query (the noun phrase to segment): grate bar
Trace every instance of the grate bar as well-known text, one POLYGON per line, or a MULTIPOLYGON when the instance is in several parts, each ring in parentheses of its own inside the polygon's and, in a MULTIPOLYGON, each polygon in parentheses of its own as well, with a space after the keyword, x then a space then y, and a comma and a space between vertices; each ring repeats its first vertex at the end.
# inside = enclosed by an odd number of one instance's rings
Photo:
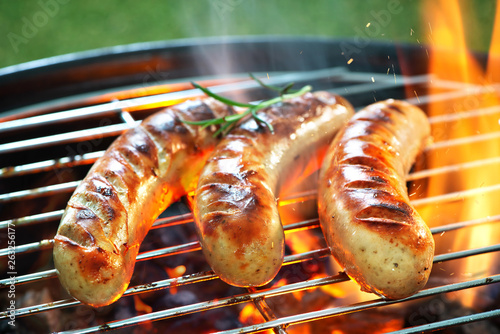
POLYGON ((393 334, 412 334, 425 333, 433 331, 455 327, 475 322, 480 321, 491 319, 500 316, 500 309, 492 310, 469 315, 456 317, 455 318, 417 326, 409 328, 391 332, 393 334))
POLYGON ((10 226, 18 227, 28 225, 36 224, 45 222, 61 218, 64 210, 57 210, 50 212, 44 213, 27 216, 20 218, 11 219, 0 222, 0 230, 8 228, 10 226))
POLYGON ((73 181, 64 183, 54 184, 47 186, 14 192, 2 194, 0 194, 0 203, 2 203, 19 200, 25 200, 42 196, 47 196, 52 195, 63 192, 73 192, 81 181, 73 181))
POLYGON ((480 195, 500 190, 500 184, 496 184, 494 185, 468 189, 460 191, 452 192, 441 195, 412 200, 411 203, 416 207, 420 206, 433 204, 447 202, 462 201, 469 197, 480 195))
POLYGON ((485 94, 498 93, 500 90, 500 85, 490 85, 486 86, 480 85, 471 85, 464 83, 442 80, 438 78, 438 79, 432 81, 431 86, 438 88, 447 88, 452 90, 447 92, 432 94, 409 98, 406 99, 407 102, 417 105, 427 105, 432 103, 441 102, 448 100, 455 100, 469 96, 476 96, 480 94, 485 94))
POLYGON ((144 252, 140 254, 136 257, 136 261, 141 261, 153 259, 161 257, 186 253, 201 250, 201 245, 197 240, 192 242, 176 246, 161 248, 151 251, 144 252))
POLYGON ((496 244, 498 245, 493 245, 472 249, 443 254, 435 255, 433 262, 438 263, 463 258, 476 255, 480 255, 498 251, 500 251, 500 244, 496 244))
POLYGON ((67 144, 73 142, 82 141, 106 137, 107 136, 114 136, 119 135, 125 131, 139 124, 141 121, 137 121, 135 125, 131 126, 130 124, 124 123, 117 124, 90 129, 81 130, 65 133, 23 140, 15 142, 0 144, 0 154, 6 153, 19 152, 26 149, 31 149, 42 148, 58 144, 67 144))
MULTIPOLYGON (((373 73, 359 73, 360 76, 363 76, 366 83, 346 86, 341 89, 331 89, 330 92, 345 96, 364 93, 373 91, 374 89, 379 90, 401 87, 408 85, 422 84, 428 82, 431 76, 427 74, 409 77, 397 76, 397 78, 402 78, 399 82, 395 79, 386 75, 380 75, 376 77, 384 79, 375 83, 371 81, 371 77, 374 77, 373 73)), ((350 80, 353 73, 349 73, 348 79, 350 80)))
POLYGON ((11 167, 5 167, 0 169, 0 178, 10 177, 15 176, 20 176, 30 174, 40 173, 41 172, 50 171, 54 169, 70 167, 89 164, 93 163, 104 154, 105 151, 95 151, 97 152, 92 152, 74 156, 48 160, 22 165, 11 167))
POLYGON ((446 114, 429 117, 428 119, 431 125, 433 124, 450 122, 463 120, 471 118, 475 118, 485 116, 492 115, 500 113, 500 106, 495 105, 493 106, 487 107, 479 109, 475 109, 459 112, 450 113, 446 114))
MULTIPOLYGON (((264 298, 257 298, 253 300, 253 303, 255 307, 260 313, 264 319, 265 321, 269 321, 277 319, 276 315, 266 302, 264 298)), ((273 332, 277 334, 287 334, 285 326, 281 326, 279 327, 273 328, 273 332)), ((255 287, 247 288, 248 293, 253 293, 257 292, 257 290, 255 287)))
POLYGON ((52 278, 57 276, 56 269, 52 269, 34 273, 28 274, 21 276, 17 276, 13 278, 0 279, 0 289, 8 287, 13 284, 16 285, 24 284, 45 279, 52 278))
POLYGON ((0 123, 0 132, 20 130, 26 130, 44 125, 59 124, 66 122, 84 120, 92 117, 99 116, 101 117, 114 114, 120 111, 119 104, 116 102, 112 103, 109 103, 75 109, 64 111, 40 115, 16 119, 0 123))
POLYGON ((133 117, 129 112, 121 110, 123 111, 120 112, 120 116, 123 121, 131 126, 134 126, 136 121, 133 117))
POLYGON ((484 141, 497 140, 500 138, 500 131, 494 132, 469 136, 442 141, 432 143, 424 149, 428 152, 429 151, 457 146, 463 145, 472 144, 484 141))
POLYGON ((443 174, 451 173, 479 167, 483 167, 488 165, 499 164, 500 162, 500 157, 494 157, 490 158, 467 162, 451 165, 418 171, 409 174, 406 181, 413 181, 443 174))
POLYGON ((181 214, 173 216, 162 218, 157 219, 153 225, 152 224, 152 229, 160 228, 169 226, 173 226, 191 222, 193 222, 193 215, 190 211, 189 213, 181 214))
MULTIPOLYGON (((54 241, 53 239, 47 239, 28 244, 26 244, 19 246, 15 246, 15 254, 23 254, 41 250, 49 249, 53 247, 54 241)), ((10 252, 10 248, 3 248, 5 249, 0 249, 0 258, 8 256, 10 252)))
POLYGON ((432 233, 435 234, 440 234, 444 233, 448 231, 456 230, 461 228, 472 227, 477 225, 500 222, 500 215, 496 215, 494 216, 490 216, 477 219, 460 222, 445 225, 431 228, 432 233))

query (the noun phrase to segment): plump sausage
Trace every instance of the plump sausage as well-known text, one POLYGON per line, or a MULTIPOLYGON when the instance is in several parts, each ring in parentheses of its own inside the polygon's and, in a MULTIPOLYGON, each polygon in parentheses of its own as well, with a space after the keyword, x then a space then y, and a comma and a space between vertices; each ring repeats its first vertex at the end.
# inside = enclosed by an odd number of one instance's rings
POLYGON ((416 158, 430 136, 430 125, 423 111, 414 106, 402 101, 389 100, 373 104, 358 112, 339 133, 329 148, 321 170, 318 202, 320 223, 328 245, 333 255, 349 276, 359 284, 364 291, 371 292, 390 299, 404 298, 415 293, 425 285, 431 271, 434 252, 434 240, 428 227, 410 203, 406 186, 405 178, 416 158))
POLYGON ((281 267, 284 254, 284 235, 278 211, 276 193, 279 187, 278 182, 285 172, 300 160, 301 155, 315 154, 316 150, 323 145, 325 149, 337 131, 354 113, 351 105, 342 98, 326 92, 307 93, 307 94, 268 108, 258 113, 259 117, 263 119, 274 127, 274 134, 253 119, 249 119, 232 130, 217 146, 201 173, 193 204, 196 227, 201 241, 203 251, 214 272, 224 281, 232 285, 244 287, 261 286, 273 279, 281 267))
POLYGON ((150 116, 137 127, 126 132, 115 140, 106 152, 92 167, 71 197, 60 223, 55 240, 53 253, 55 265, 61 282, 70 294, 84 303, 96 307, 107 305, 117 300, 123 293, 129 284, 140 245, 157 216, 172 203, 195 188, 199 172, 218 140, 212 136, 216 127, 206 128, 185 124, 184 120, 197 121, 232 115, 234 110, 219 102, 209 98, 204 100, 190 101, 165 109, 150 116))

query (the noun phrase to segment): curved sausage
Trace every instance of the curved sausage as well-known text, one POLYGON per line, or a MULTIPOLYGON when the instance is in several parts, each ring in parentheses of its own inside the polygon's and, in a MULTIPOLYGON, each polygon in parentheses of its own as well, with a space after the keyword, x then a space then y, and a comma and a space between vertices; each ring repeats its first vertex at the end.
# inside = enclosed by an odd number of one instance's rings
POLYGON ((140 245, 157 216, 172 203, 195 188, 199 173, 218 140, 212 136, 217 129, 213 127, 204 129, 198 126, 185 124, 180 120, 197 121, 232 115, 234 110, 219 102, 209 98, 204 100, 190 101, 165 109, 150 116, 137 127, 126 132, 115 140, 102 157, 98 159, 72 195, 59 225, 53 251, 55 266, 62 284, 70 294, 84 303, 96 307, 107 305, 117 300, 127 288, 131 278, 140 245))
POLYGON ((391 299, 404 298, 413 294, 425 286, 431 271, 434 252, 434 240, 429 229, 416 210, 411 206, 407 192, 405 178, 416 158, 430 136, 430 125, 423 111, 414 106, 402 101, 388 100, 373 104, 358 112, 339 133, 327 152, 320 174, 320 184, 318 200, 320 222, 328 245, 333 255, 349 276, 359 284, 363 290, 391 299))
POLYGON ((284 254, 284 235, 278 212, 276 193, 284 173, 296 163, 301 155, 313 155, 320 146, 326 147, 337 131, 354 113, 351 105, 342 98, 326 92, 307 93, 307 94, 280 104, 274 105, 258 113, 259 117, 274 126, 274 134, 253 119, 249 119, 232 130, 217 146, 201 173, 194 200, 193 208, 197 230, 201 241, 203 251, 214 272, 225 282, 237 286, 248 287, 264 285, 273 279, 281 267, 284 254))

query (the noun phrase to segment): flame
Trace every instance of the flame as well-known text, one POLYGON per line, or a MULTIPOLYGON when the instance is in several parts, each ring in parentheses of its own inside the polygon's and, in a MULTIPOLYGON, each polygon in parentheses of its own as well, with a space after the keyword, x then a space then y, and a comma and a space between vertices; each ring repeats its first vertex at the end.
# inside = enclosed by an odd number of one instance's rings
POLYGON ((173 278, 182 276, 186 271, 186 267, 184 265, 180 265, 174 268, 170 268, 166 267, 165 269, 169 277, 173 278))
MULTIPOLYGON (((430 55, 429 72, 433 77, 429 91, 429 96, 443 94, 443 83, 463 84, 464 96, 453 100, 434 101, 429 104, 427 111, 431 121, 433 139, 438 144, 444 144, 442 149, 432 149, 427 155, 428 169, 444 166, 451 166, 461 162, 480 161, 486 156, 498 156, 500 152, 498 140, 481 141, 480 146, 467 141, 467 138, 473 138, 498 131, 498 114, 483 115, 482 111, 486 108, 499 105, 499 99, 491 84, 499 79, 500 62, 498 58, 500 51, 500 23, 499 6, 497 6, 488 64, 485 70, 468 49, 465 36, 462 13, 470 11, 465 2, 438 0, 428 0, 425 4, 425 22, 429 24, 431 50, 430 55), (463 143, 456 145, 447 145, 457 139, 466 139, 463 143), (470 115, 471 110, 477 113, 470 115)), ((494 214, 495 197, 485 192, 471 198, 459 194, 468 189, 480 189, 494 180, 498 180, 496 164, 484 165, 479 169, 465 169, 428 178, 427 198, 457 191, 457 200, 453 203, 433 204, 418 209, 424 219, 431 227, 483 217, 494 214)), ((447 253, 453 251, 477 248, 492 243, 493 231, 492 227, 487 225, 458 231, 453 241, 439 243, 436 239, 436 254, 447 253)), ((468 278, 480 277, 488 273, 493 264, 494 256, 475 256, 460 261, 462 267, 458 269, 456 263, 437 264, 435 274, 449 278, 460 273, 468 278)), ((475 291, 468 291, 460 298, 464 306, 473 307, 475 291)))
MULTIPOLYGON (((172 268, 166 267, 164 268, 167 274, 170 278, 176 278, 182 276, 186 271, 186 267, 183 265, 179 265, 178 267, 172 268)), ((178 287, 174 284, 173 283, 170 287, 170 293, 172 294, 176 294, 178 290, 178 287)))
POLYGON ((260 313, 257 309, 253 304, 246 304, 239 314, 239 319, 241 323, 246 324, 251 323, 255 323, 252 319, 260 317, 260 313))
POLYGON ((152 307, 146 304, 142 301, 138 295, 134 295, 133 298, 134 298, 134 302, 135 308, 138 314, 147 314, 152 312, 152 307))
MULTIPOLYGON (((263 319, 263 318, 260 312, 253 303, 249 303, 244 306, 239 315, 238 318, 241 323, 247 325, 262 323, 263 319)), ((274 332, 271 330, 267 330, 262 333, 268 333, 270 334, 274 332)))

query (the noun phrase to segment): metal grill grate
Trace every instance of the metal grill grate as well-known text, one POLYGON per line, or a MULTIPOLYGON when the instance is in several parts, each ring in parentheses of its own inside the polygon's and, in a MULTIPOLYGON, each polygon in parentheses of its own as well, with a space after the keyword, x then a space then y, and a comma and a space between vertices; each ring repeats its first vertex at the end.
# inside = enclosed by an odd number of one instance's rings
MULTIPOLYGON (((83 106, 66 110, 55 110, 51 105, 35 106, 37 115, 15 119, 0 123, 0 132, 3 142, 0 146, 0 156, 5 157, 0 173, 1 182, 13 186, 0 195, 0 205, 8 206, 14 203, 47 199, 58 195, 69 196, 79 183, 79 179, 62 182, 56 182, 33 187, 26 186, 34 177, 48 172, 90 168, 91 164, 103 154, 101 147, 122 132, 138 124, 140 120, 160 107, 200 95, 200 91, 189 89, 153 94, 153 90, 144 87, 145 96, 131 97, 123 100, 83 106), (37 150, 45 152, 58 148, 93 141, 95 150, 80 154, 52 156, 34 154, 36 159, 25 158, 37 150), (113 118, 113 124, 100 125, 98 119, 113 118), (99 124, 91 127, 80 129, 77 124, 99 124), (23 156, 22 163, 9 159, 23 156), (26 134, 36 130, 34 138, 26 134), (45 127, 52 129, 44 135, 45 127)), ((235 293, 207 300, 111 321, 101 325, 78 329, 77 333, 91 333, 128 327, 168 319, 187 318, 196 313, 252 303, 262 316, 263 322, 223 331, 227 333, 252 333, 267 330, 283 333, 299 324, 316 322, 343 315, 367 312, 374 309, 384 310, 392 305, 408 306, 442 294, 480 287, 500 282, 500 268, 494 268, 480 277, 433 282, 432 277, 428 288, 407 299, 391 301, 375 298, 352 303, 339 297, 335 306, 288 315, 279 315, 275 306, 267 303, 271 298, 333 286, 350 281, 343 273, 272 285, 261 289, 239 290, 235 293)), ((281 85, 289 82, 312 83, 315 89, 325 89, 343 95, 359 108, 374 100, 389 97, 404 98, 408 87, 415 92, 415 96, 406 100, 425 108, 432 101, 449 101, 462 98, 499 87, 477 87, 454 82, 449 82, 427 75, 405 76, 393 73, 351 72, 346 66, 299 72, 268 72, 259 74, 270 77, 269 84, 281 85), (443 89, 441 94, 427 95, 427 85, 431 81, 443 89)), ((169 279, 150 281, 130 287, 122 298, 186 286, 201 286, 205 282, 218 279, 211 271, 190 273, 169 279)), ((36 229, 49 224, 54 233, 64 208, 57 208, 13 217, 0 217, 0 230, 5 234, 24 228, 36 229)), ((43 269, 33 272, 8 274, 0 280, 1 293, 6 295, 13 283, 19 299, 24 287, 58 284, 55 269, 43 269)), ((211 78, 195 78, 201 82, 209 82, 213 91, 222 94, 233 94, 259 100, 264 94, 259 86, 242 74, 233 74, 219 83, 211 78)), ((500 316, 500 309, 487 309, 470 314, 407 327, 393 333, 415 333, 459 326, 500 316)), ((499 184, 444 193, 436 196, 415 198, 412 203, 419 209, 432 205, 451 202, 477 196, 494 196, 500 189, 499 184)), ((409 175, 408 182, 414 183, 432 176, 445 175, 459 170, 476 168, 480 171, 483 166, 500 164, 500 157, 489 157, 475 161, 469 161, 428 169, 424 167, 409 175)), ((77 307, 79 302, 69 298, 23 306, 14 310, 17 321, 43 313, 77 307)), ((138 262, 190 253, 201 253, 198 241, 187 241, 167 247, 140 252, 138 262)), ((466 221, 455 221, 431 229, 435 236, 457 230, 478 228, 499 223, 500 214, 491 216, 480 216, 466 221)), ((489 253, 500 253, 500 243, 472 249, 452 249, 448 252, 436 255, 434 263, 444 263, 489 253)), ((308 251, 287 254, 283 268, 319 261, 330 261, 329 249, 322 247, 308 251)), ((500 132, 495 132, 436 142, 428 148, 428 153, 466 143, 497 140, 500 132)), ((150 233, 180 225, 190 226, 192 219, 191 213, 176 212, 159 218, 150 233)), ((15 245, 16 258, 51 250, 54 241, 49 238, 15 245)), ((472 109, 463 114, 445 114, 431 119, 431 124, 487 114, 500 114, 500 106, 481 110, 472 109)), ((316 217, 286 224, 286 237, 303 230, 319 231, 319 224, 316 217)), ((308 190, 283 198, 280 202, 283 207, 299 205, 316 200, 315 190, 308 190)), ((0 249, 0 258, 7 263, 11 248, 0 249)), ((179 82, 163 82, 161 87, 167 91, 179 82)), ((7 322, 10 313, 2 311, 0 318, 7 322)))

